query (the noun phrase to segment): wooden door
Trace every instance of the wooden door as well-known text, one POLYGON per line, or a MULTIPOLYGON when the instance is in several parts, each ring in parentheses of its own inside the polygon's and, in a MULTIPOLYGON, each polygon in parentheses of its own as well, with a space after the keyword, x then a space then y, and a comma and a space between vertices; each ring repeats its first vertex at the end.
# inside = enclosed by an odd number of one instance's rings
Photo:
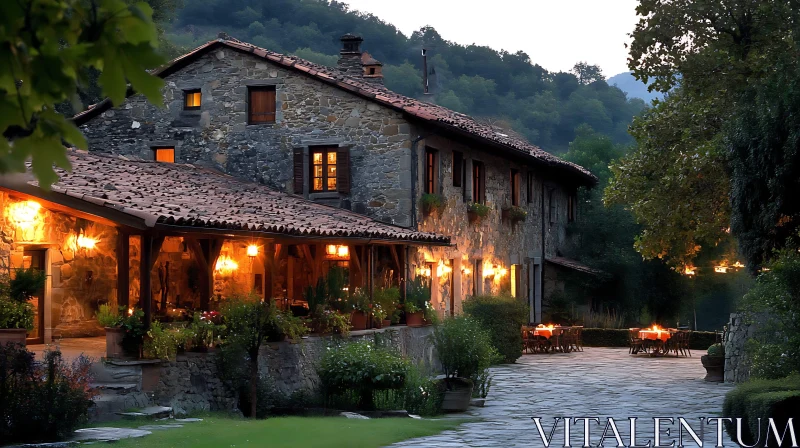
MULTIPOLYGON (((34 310, 34 327, 27 335, 26 344, 40 344, 44 343, 44 319, 45 297, 44 287, 33 295, 29 300, 34 310)), ((25 250, 23 254, 23 268, 27 269, 32 267, 37 270, 45 271, 45 250, 25 250)))

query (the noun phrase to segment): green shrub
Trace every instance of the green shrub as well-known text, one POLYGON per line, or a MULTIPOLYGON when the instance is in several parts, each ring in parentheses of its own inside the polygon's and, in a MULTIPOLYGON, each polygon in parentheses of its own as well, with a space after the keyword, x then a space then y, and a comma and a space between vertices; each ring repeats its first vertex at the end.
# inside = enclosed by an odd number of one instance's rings
POLYGON ((31 303, 24 301, 22 302, 4 297, 0 297, 0 329, 25 329, 29 331, 33 329, 34 325, 34 311, 31 303))
POLYGON ((502 357, 502 362, 513 363, 522 355, 522 344, 521 327, 527 323, 529 315, 528 307, 525 303, 510 296, 490 296, 477 296, 465 301, 463 305, 465 313, 475 319, 481 326, 489 331, 492 344, 502 357))
POLYGON ((473 213, 477 216, 481 218, 487 217, 490 211, 490 207, 486 205, 479 203, 473 202, 468 204, 467 209, 469 213, 473 213))
POLYGON ((764 378, 780 378, 800 371, 800 295, 800 255, 793 244, 787 244, 788 248, 776 253, 773 261, 766 266, 769 270, 760 274, 754 287, 743 297, 742 308, 747 322, 758 321, 756 332, 746 345, 746 353, 752 361, 751 368, 751 377, 764 378))
POLYGON ((374 343, 367 341, 358 341, 328 348, 318 365, 318 372, 324 392, 327 396, 353 393, 357 401, 357 408, 370 410, 375 408, 374 392, 378 390, 400 389, 404 386, 409 366, 409 362, 397 353, 389 349, 376 347, 374 343))
POLYGON ((122 344, 123 350, 129 354, 134 354, 138 356, 140 347, 143 341, 143 338, 146 333, 144 319, 144 312, 140 309, 136 308, 131 311, 126 310, 125 307, 120 307, 120 314, 121 316, 119 326, 125 332, 123 337, 122 344))
POLYGON ((469 317, 461 316, 446 319, 434 329, 433 338, 433 343, 446 378, 452 378, 459 377, 463 378, 474 379, 481 375, 491 365, 499 360, 500 356, 491 343, 489 332, 482 328, 479 322, 469 317))
MULTIPOLYGON (((725 422, 725 428, 732 439, 736 442, 736 418, 742 418, 742 442, 747 445, 754 445, 758 442, 759 446, 765 446, 767 431, 767 423, 769 418, 773 418, 779 433, 783 431, 789 417, 797 418, 797 409, 800 409, 800 375, 796 374, 791 376, 777 380, 771 380, 755 379, 739 385, 726 395, 723 405, 723 417, 734 418, 733 422, 725 422), (762 423, 759 429, 759 417, 762 423)), ((777 446, 771 434, 769 441, 769 447, 777 446)))
POLYGON ((107 328, 112 328, 118 326, 120 322, 120 316, 118 311, 113 307, 107 304, 103 304, 98 307, 98 310, 95 314, 97 320, 100 326, 107 328))
POLYGON ((36 362, 34 353, 28 351, 23 347, 10 345, 0 346, 0 440, 5 444, 20 442, 55 441, 70 435, 79 425, 87 420, 89 408, 93 405, 92 394, 89 384, 91 360, 82 356, 69 364, 64 361, 59 351, 45 351, 44 362, 36 362))
POLYGON ((153 321, 147 333, 147 337, 144 341, 144 353, 146 357, 153 359, 158 359, 166 361, 175 359, 179 345, 183 344, 186 339, 186 333, 177 328, 165 328, 159 321, 153 321))
POLYGON ((44 271, 31 267, 27 269, 16 269, 14 278, 9 281, 9 295, 11 299, 19 301, 26 301, 32 296, 36 294, 45 287, 46 275, 44 271))
POLYGON ((521 207, 517 206, 510 206, 507 210, 508 219, 513 223, 525 221, 527 217, 527 211, 521 207))
POLYGON ((707 353, 709 357, 724 357, 725 355, 725 350, 724 345, 723 345, 719 343, 716 343, 708 347, 707 353))

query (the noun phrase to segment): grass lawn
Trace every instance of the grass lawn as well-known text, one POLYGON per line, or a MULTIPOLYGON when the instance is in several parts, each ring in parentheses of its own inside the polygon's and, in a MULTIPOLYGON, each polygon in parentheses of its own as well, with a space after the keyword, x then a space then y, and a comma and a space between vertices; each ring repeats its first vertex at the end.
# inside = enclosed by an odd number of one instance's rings
MULTIPOLYGON (((137 447, 144 448, 191 447, 195 448, 212 447, 268 447, 272 448, 293 447, 315 448, 357 447, 361 448, 380 447, 408 439, 436 434, 456 427, 467 420, 420 420, 408 418, 396 418, 361 420, 338 417, 284 417, 261 420, 250 420, 216 416, 206 416, 202 422, 187 423, 181 428, 161 430, 143 438, 124 440, 114 444, 115 448, 137 447)), ((130 426, 111 423, 104 426, 130 426)))

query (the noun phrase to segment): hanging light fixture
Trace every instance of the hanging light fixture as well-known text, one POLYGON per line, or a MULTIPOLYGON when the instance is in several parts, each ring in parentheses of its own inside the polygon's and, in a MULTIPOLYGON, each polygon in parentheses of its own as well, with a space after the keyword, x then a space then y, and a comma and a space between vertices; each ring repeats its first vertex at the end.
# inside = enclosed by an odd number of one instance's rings
POLYGON ((247 247, 247 256, 253 258, 257 256, 258 256, 259 250, 257 245, 253 244, 252 244, 248 246, 247 247))

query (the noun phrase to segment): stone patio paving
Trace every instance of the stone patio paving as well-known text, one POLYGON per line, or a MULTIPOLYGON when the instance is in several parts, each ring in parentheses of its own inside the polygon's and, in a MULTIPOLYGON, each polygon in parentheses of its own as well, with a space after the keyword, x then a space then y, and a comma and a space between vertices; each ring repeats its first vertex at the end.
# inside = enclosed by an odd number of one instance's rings
MULTIPOLYGON (((494 381, 484 408, 472 408, 468 415, 480 418, 479 422, 463 424, 457 429, 434 436, 406 441, 391 446, 399 447, 544 447, 532 417, 540 417, 545 434, 549 434, 555 417, 598 417, 603 426, 592 424, 590 428, 591 445, 597 446, 608 418, 614 418, 625 446, 630 443, 629 417, 639 417, 636 428, 636 440, 641 445, 654 438, 653 417, 674 417, 676 422, 662 427, 662 445, 678 439, 678 417, 684 417, 699 434, 699 417, 720 417, 724 395, 733 386, 702 381, 705 371, 700 362, 700 356, 705 352, 694 352, 691 358, 631 356, 626 349, 586 348, 584 352, 564 354, 526 354, 514 364, 493 368, 494 381), (671 437, 665 435, 665 428, 671 428, 671 437)), ((583 420, 571 427, 571 446, 583 446, 583 420)), ((716 439, 716 424, 706 427, 704 446, 714 446, 716 439)), ((551 447, 565 446, 563 421, 559 424, 551 447)), ((604 445, 609 447, 618 445, 610 431, 604 445)), ((697 446, 688 435, 684 431, 684 445, 697 446)), ((735 446, 723 432, 724 446, 735 446)))

